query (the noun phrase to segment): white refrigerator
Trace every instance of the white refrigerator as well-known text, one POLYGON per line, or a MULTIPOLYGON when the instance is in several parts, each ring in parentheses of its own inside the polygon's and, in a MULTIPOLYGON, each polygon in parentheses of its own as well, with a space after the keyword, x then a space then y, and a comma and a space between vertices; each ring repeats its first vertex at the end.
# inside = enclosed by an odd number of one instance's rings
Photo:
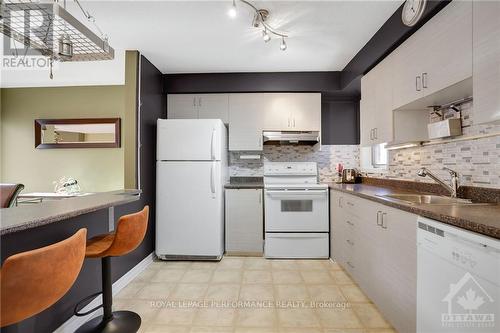
POLYGON ((222 257, 224 249, 224 184, 227 180, 227 135, 225 126, 221 120, 203 119, 159 119, 157 123, 157 149, 156 244, 155 252, 160 259, 169 260, 195 259, 202 260, 217 260, 222 257))

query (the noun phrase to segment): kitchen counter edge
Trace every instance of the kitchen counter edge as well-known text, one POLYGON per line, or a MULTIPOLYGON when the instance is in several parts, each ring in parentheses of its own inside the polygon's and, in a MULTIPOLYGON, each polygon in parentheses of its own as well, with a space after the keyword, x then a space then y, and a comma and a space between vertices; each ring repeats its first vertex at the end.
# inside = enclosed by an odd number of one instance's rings
POLYGON ((10 208, 0 209, 0 235, 4 235, 45 225, 99 210, 125 204, 139 200, 142 190, 126 190, 114 191, 90 194, 90 195, 47 201, 41 203, 28 205, 24 204, 16 207, 10 208))
POLYGON ((382 198, 376 195, 388 194, 396 192, 401 193, 422 193, 420 192, 412 192, 405 190, 398 190, 391 187, 368 185, 360 183, 356 184, 341 184, 325 182, 331 190, 342 192, 373 201, 391 207, 405 211, 440 222, 474 232, 500 240, 500 220, 495 220, 500 214, 500 205, 496 204, 488 205, 455 206, 447 205, 436 205, 424 204, 416 205, 400 203, 392 201, 382 198))

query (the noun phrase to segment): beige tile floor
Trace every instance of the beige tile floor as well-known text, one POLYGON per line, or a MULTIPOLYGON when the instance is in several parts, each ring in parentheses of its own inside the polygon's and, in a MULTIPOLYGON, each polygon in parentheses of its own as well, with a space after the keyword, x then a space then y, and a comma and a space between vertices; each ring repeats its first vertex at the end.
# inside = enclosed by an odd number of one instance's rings
POLYGON ((155 261, 115 297, 114 310, 133 310, 141 315, 143 322, 140 332, 155 333, 185 332, 246 333, 293 333, 338 333, 342 332, 359 333, 395 333, 391 326, 340 266, 328 260, 268 260, 261 258, 226 257, 219 262, 169 262, 155 261))

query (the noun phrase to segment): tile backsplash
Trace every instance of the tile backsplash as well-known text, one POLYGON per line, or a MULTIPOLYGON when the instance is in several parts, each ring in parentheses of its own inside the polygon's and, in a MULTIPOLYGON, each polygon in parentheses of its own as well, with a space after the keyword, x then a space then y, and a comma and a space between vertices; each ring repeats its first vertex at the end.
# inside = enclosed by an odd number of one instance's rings
MULTIPOLYGON (((417 176, 417 172, 422 165, 445 179, 450 177, 442 168, 447 167, 456 171, 460 174, 460 185, 496 188, 500 188, 500 135, 473 140, 450 142, 413 148, 389 151, 389 163, 388 170, 382 173, 362 172, 365 176, 425 182, 434 182, 429 177, 423 178, 417 176)), ((265 146, 260 160, 242 160, 239 155, 254 154, 254 152, 230 152, 230 176, 263 176, 263 164, 267 161, 317 161, 321 181, 331 181, 337 163, 343 163, 345 168, 360 168, 360 149, 358 145, 323 145, 320 150, 318 146, 265 146)), ((500 125, 489 124, 483 125, 473 125, 473 107, 471 102, 461 106, 461 112, 463 135, 474 135, 500 133, 500 125)), ((430 115, 430 121, 433 121, 433 115, 430 115)))
MULTIPOLYGON (((423 178, 416 175, 420 167, 426 167, 445 179, 449 179, 448 173, 442 167, 447 167, 458 172, 460 176, 460 185, 496 188, 500 188, 500 136, 494 136, 474 140, 458 141, 405 149, 389 151, 389 167, 386 173, 364 173, 371 177, 396 179, 427 182, 434 182, 429 177, 423 178)), ((473 110, 472 103, 468 103, 461 106, 462 129, 463 134, 468 136, 485 134, 500 133, 500 125, 489 124, 483 125, 473 125, 473 110)), ((433 121, 432 114, 429 119, 433 121)))
POLYGON ((229 158, 230 158, 229 165, 230 176, 263 176, 263 165, 266 161, 275 162, 303 162, 314 161, 318 163, 319 175, 321 181, 330 181, 335 171, 335 167, 337 163, 343 163, 345 168, 359 168, 359 145, 323 145, 320 150, 318 145, 314 146, 282 146, 266 145, 262 154, 260 160, 245 160, 240 158, 241 155, 254 154, 256 152, 231 152, 229 158))

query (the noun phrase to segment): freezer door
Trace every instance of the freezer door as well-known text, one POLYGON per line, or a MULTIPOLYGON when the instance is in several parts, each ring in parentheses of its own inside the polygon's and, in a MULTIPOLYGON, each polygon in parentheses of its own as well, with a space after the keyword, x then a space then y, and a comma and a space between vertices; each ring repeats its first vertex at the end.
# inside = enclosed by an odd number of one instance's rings
POLYGON ((222 154, 224 147, 223 140, 225 127, 221 120, 217 120, 205 119, 201 120, 193 119, 159 119, 157 125, 158 125, 157 134, 157 161, 200 161, 221 160, 222 154))
POLYGON ((221 162, 157 162, 156 235, 156 254, 160 256, 221 256, 223 252, 223 186, 221 178, 221 162))

